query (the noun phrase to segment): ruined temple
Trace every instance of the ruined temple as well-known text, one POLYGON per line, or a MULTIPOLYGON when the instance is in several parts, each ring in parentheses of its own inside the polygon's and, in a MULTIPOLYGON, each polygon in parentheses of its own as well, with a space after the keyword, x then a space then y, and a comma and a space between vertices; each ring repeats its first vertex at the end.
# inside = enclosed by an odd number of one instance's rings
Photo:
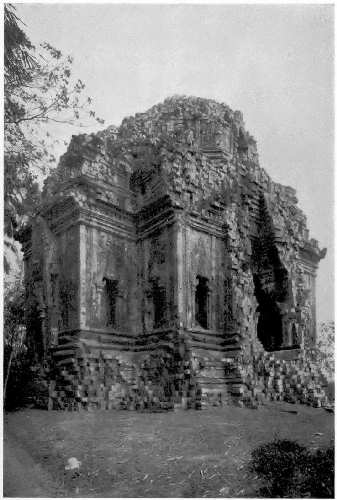
POLYGON ((112 126, 97 134, 73 136, 67 152, 62 156, 58 167, 45 182, 42 205, 21 236, 25 255, 25 275, 27 295, 27 338, 49 381, 49 408, 200 408, 205 406, 230 404, 251 405, 267 399, 309 402, 319 407, 326 399, 322 377, 308 353, 316 341, 315 281, 318 264, 324 253, 315 239, 310 239, 305 216, 298 206, 295 189, 273 182, 259 163, 256 141, 246 130, 242 114, 212 100, 190 97, 172 97, 142 113, 124 119, 118 128, 112 126))

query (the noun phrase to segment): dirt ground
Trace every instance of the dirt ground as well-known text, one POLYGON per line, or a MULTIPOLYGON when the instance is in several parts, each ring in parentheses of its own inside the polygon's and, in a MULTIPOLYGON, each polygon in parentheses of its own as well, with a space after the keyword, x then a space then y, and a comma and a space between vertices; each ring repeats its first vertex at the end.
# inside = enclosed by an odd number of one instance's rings
POLYGON ((48 497, 70 496, 75 497, 255 497, 259 486, 257 478, 251 473, 248 466, 252 449, 276 437, 294 439, 313 448, 328 446, 333 438, 335 416, 321 409, 283 403, 271 403, 256 410, 231 407, 198 411, 183 411, 163 413, 139 413, 127 411, 109 411, 73 413, 52 411, 26 410, 6 414, 4 418, 4 496, 27 497, 41 496, 48 497), (76 457, 81 463, 80 469, 66 472, 65 465, 70 457, 76 457))

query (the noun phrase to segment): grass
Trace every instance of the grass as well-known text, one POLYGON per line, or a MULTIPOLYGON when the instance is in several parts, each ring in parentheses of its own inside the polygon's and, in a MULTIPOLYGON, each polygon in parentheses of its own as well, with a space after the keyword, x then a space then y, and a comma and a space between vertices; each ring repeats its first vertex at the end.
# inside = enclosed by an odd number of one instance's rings
MULTIPOLYGON (((58 486, 53 495, 79 497, 256 497, 262 483, 250 467, 251 454, 254 448, 274 439, 293 439, 313 450, 330 445, 333 436, 334 416, 321 409, 283 403, 272 403, 257 410, 231 407, 198 411, 183 411, 163 413, 140 413, 125 411, 107 411, 87 413, 49 412, 37 410, 27 410, 6 414, 4 422, 5 448, 4 457, 6 468, 6 439, 14 441, 52 476, 58 486), (64 470, 69 457, 75 457, 83 463, 78 473, 64 470)), ((30 496, 27 490, 22 492, 22 496, 30 496)))

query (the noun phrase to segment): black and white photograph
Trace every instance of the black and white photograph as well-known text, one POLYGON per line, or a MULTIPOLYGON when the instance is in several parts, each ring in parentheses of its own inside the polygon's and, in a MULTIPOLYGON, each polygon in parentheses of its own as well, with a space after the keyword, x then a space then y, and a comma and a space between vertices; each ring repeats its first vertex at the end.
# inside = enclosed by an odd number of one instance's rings
POLYGON ((4 56, 3 63, 3 366, 3 497, 17 498, 334 498, 334 403, 335 399, 334 282, 334 39, 335 3, 217 3, 35 2, 3 3, 4 56))

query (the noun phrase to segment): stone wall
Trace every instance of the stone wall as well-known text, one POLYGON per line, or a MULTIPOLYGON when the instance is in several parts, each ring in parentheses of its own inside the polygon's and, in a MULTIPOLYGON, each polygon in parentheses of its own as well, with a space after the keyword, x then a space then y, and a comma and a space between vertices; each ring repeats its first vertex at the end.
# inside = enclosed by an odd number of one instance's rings
POLYGON ((119 330, 135 335, 139 330, 140 321, 139 306, 140 298, 137 287, 137 259, 135 242, 96 228, 85 225, 83 229, 83 242, 85 257, 83 264, 82 275, 86 277, 82 286, 85 299, 83 307, 85 315, 85 320, 82 326, 88 329, 93 328, 106 328, 109 324, 119 330), (116 303, 116 317, 111 325, 112 318, 109 318, 109 297, 107 291, 109 281, 116 281, 116 297, 112 297, 116 303))

